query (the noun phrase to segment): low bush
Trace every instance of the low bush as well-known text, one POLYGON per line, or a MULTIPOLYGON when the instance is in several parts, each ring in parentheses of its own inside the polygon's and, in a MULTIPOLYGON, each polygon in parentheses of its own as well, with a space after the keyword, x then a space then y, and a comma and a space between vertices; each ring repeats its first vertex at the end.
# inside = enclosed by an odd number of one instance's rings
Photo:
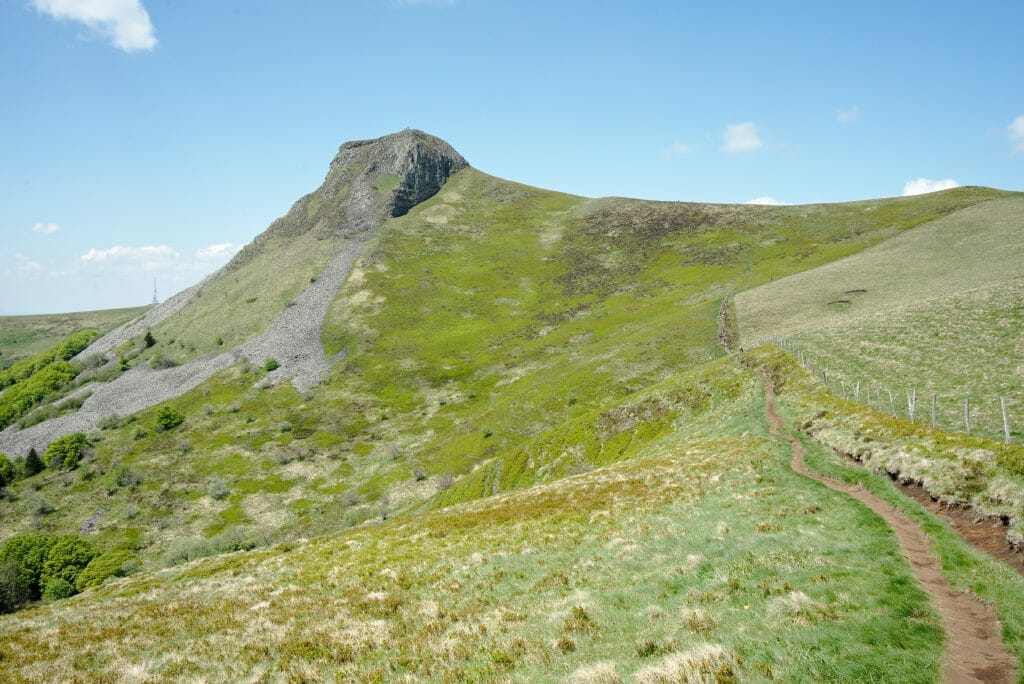
POLYGON ((75 584, 76 591, 83 591, 88 588, 100 584, 108 578, 125 576, 138 567, 139 563, 138 555, 126 550, 111 550, 98 555, 89 562, 77 577, 75 584))
POLYGON ((72 433, 55 439, 48 447, 44 459, 48 467, 52 469, 72 469, 76 468, 89 445, 87 438, 83 433, 72 433))
POLYGON ((71 583, 64 579, 59 577, 54 577, 46 585, 42 594, 42 598, 47 601, 52 601, 67 598, 75 594, 75 587, 71 583))
POLYGON ((184 416, 171 406, 166 405, 161 407, 157 412, 156 419, 156 423, 158 430, 165 431, 170 430, 181 424, 184 420, 184 416))

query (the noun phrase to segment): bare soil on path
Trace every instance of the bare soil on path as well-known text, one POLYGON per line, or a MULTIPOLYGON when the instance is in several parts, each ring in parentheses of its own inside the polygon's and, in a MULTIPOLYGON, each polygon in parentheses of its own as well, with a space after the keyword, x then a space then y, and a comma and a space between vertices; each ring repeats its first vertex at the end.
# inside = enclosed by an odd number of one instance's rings
MULTIPOLYGON (((946 634, 945 654, 942 670, 942 681, 951 683, 972 682, 999 683, 1016 681, 1016 661, 1002 643, 1000 623, 992 606, 980 600, 972 594, 954 589, 943 575, 939 562, 932 552, 930 541, 921 527, 909 516, 861 487, 844 483, 809 471, 804 464, 802 445, 795 439, 789 438, 793 453, 791 466, 795 472, 815 480, 836 491, 844 493, 860 501, 885 520, 896 535, 900 547, 922 589, 931 596, 933 604, 942 617, 946 634)), ((775 409, 775 398, 772 383, 766 385, 766 417, 773 435, 786 425, 775 409)))

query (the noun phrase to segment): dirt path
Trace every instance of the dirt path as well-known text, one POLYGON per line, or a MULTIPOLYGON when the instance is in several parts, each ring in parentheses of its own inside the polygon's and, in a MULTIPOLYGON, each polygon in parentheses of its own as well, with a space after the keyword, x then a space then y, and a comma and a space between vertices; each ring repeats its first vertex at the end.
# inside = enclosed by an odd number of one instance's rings
MULTIPOLYGON (((798 441, 790 438, 793 451, 792 467, 794 471, 859 500, 884 519, 896 534, 902 552, 920 585, 931 597, 934 605, 942 617, 946 634, 945 654, 942 671, 942 681, 951 683, 972 682, 999 683, 1016 681, 1016 662, 1002 644, 1000 624, 993 608, 977 599, 973 594, 953 589, 943 575, 938 561, 932 553, 929 539, 919 525, 907 515, 860 487, 840 482, 809 471, 804 464, 802 447, 798 441)), ((776 413, 773 388, 770 381, 766 387, 766 417, 773 435, 784 426, 784 420, 776 413)))

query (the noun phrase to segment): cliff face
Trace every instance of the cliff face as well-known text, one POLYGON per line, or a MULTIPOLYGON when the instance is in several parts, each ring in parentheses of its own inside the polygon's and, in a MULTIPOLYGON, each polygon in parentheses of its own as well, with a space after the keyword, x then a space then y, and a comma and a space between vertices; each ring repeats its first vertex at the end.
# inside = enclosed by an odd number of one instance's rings
POLYGON ((404 215, 413 207, 434 195, 451 175, 470 165, 448 142, 417 130, 407 129, 376 139, 346 142, 340 146, 323 183, 317 190, 301 198, 284 217, 280 218, 237 255, 227 270, 246 262, 267 239, 300 235, 313 230, 317 236, 354 236, 377 226, 386 218, 404 215))

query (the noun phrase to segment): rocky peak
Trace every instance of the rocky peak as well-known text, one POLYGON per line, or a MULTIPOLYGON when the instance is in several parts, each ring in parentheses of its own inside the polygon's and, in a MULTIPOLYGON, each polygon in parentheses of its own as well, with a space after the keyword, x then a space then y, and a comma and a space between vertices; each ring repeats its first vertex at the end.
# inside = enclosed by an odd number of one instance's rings
POLYGON ((377 139, 352 141, 342 144, 330 165, 324 182, 318 189, 296 202, 287 214, 273 222, 270 227, 239 253, 224 270, 229 271, 246 262, 272 238, 287 238, 312 232, 322 237, 359 235, 377 227, 388 217, 403 216, 415 206, 436 194, 450 176, 470 165, 449 143, 416 129, 406 129, 377 139))
POLYGON ((378 205, 384 216, 401 216, 408 212, 411 208, 434 195, 449 177, 469 164, 450 144, 436 137, 414 129, 405 130, 372 140, 353 141, 342 144, 328 171, 325 184, 349 185, 349 199, 355 199, 359 208, 366 208, 367 203, 378 205))

